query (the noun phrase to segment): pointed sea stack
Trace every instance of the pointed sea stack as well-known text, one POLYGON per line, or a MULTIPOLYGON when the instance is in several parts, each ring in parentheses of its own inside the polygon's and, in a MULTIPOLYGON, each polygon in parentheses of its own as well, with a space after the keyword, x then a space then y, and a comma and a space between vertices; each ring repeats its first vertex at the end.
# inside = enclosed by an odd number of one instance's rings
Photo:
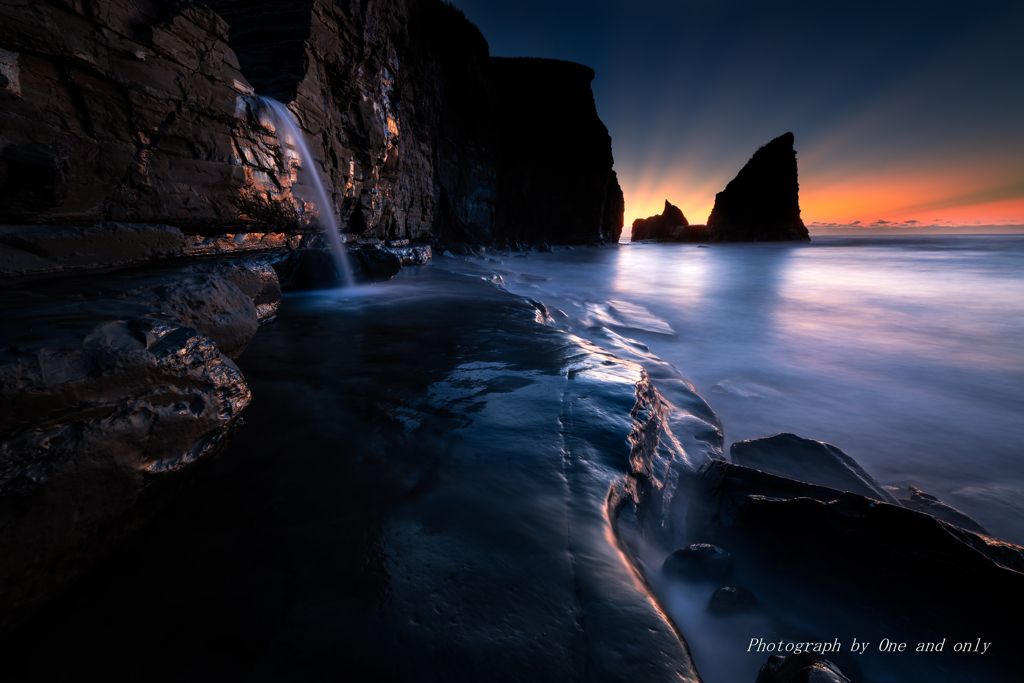
POLYGON ((681 210, 666 199, 663 213, 643 219, 635 219, 632 225, 631 241, 638 241, 650 239, 673 239, 677 233, 681 234, 689 224, 681 210))
POLYGON ((742 242, 747 241, 783 241, 792 240, 809 241, 809 234, 800 217, 798 194, 799 190, 796 153, 793 147, 794 137, 792 133, 786 133, 761 147, 722 192, 717 194, 714 208, 707 222, 709 236, 716 241, 742 242))

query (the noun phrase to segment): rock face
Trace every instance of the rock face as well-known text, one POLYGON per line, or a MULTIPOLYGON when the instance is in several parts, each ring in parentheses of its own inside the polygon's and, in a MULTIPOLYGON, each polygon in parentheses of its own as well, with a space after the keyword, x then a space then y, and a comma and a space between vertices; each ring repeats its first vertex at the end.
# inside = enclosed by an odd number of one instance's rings
POLYGON ((899 504, 895 497, 886 490, 852 458, 840 449, 830 444, 803 438, 789 433, 781 433, 766 437, 736 442, 730 447, 730 458, 735 463, 788 478, 850 492, 893 504, 899 504))
POLYGON ((651 239, 663 239, 682 240, 686 235, 689 224, 681 210, 666 200, 664 210, 662 214, 649 217, 645 219, 637 219, 632 223, 631 241, 639 241, 651 239))
POLYGON ((499 115, 492 125, 499 152, 495 171, 498 184, 498 200, 494 234, 498 240, 523 242, 582 243, 605 240, 617 243, 623 226, 624 198, 612 167, 611 138, 598 116, 590 85, 595 75, 591 68, 555 59, 491 59, 497 78, 499 115))
POLYGON ((690 540, 718 544, 736 557, 734 582, 752 587, 767 613, 800 621, 823 638, 843 639, 870 632, 892 641, 912 644, 899 656, 877 650, 864 654, 865 671, 880 665, 902 680, 1016 680, 1020 667, 1012 644, 1021 635, 1018 616, 1024 607, 1024 549, 971 533, 921 513, 838 490, 802 483, 722 461, 713 461, 701 469, 691 494, 686 525, 690 540), (952 644, 978 640, 994 644, 985 657, 965 658, 948 651, 952 644), (917 642, 937 643, 947 638, 946 654, 912 652, 917 642))
POLYGON ((13 77, 0 92, 0 223, 63 224, 95 220, 159 223, 212 234, 245 224, 298 224, 287 173, 280 172, 280 153, 275 136, 256 119, 250 90, 226 41, 229 26, 209 8, 195 2, 101 1, 84 3, 10 1, 0 4, 0 44, 13 77))
POLYGON ((809 234, 800 217, 797 165, 793 133, 786 133, 760 148, 723 191, 717 194, 713 210, 707 221, 708 232, 713 240, 726 242, 809 240, 809 234))
POLYGON ((294 2, 214 0, 207 6, 185 0, 176 2, 96 0, 90 4, 12 1, 0 5, 0 53, 6 74, 0 94, 0 223, 65 224, 104 221, 164 224, 207 236, 233 232, 310 231, 318 223, 308 172, 324 178, 346 232, 381 238, 489 242, 510 238, 532 241, 575 242, 617 238, 622 224, 622 197, 612 166, 610 139, 595 110, 589 68, 552 60, 491 59, 485 40, 458 10, 439 0, 391 0, 373 3, 336 0, 294 2), (271 118, 255 92, 287 102, 307 134, 315 159, 301 159, 279 145, 271 118))

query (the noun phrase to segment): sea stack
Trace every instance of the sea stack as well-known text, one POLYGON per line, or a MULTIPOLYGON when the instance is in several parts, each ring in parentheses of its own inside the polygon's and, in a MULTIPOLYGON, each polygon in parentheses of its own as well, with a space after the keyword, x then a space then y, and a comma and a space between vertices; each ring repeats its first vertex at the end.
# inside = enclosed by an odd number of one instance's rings
POLYGON ((673 205, 666 199, 663 213, 643 219, 637 219, 632 223, 631 241, 638 241, 650 239, 675 239, 682 236, 689 224, 680 208, 673 205))
POLYGON ((785 241, 792 240, 809 241, 809 234, 800 217, 798 173, 793 133, 786 133, 758 149, 753 156, 723 191, 717 194, 715 204, 707 223, 709 235, 714 241, 744 242, 749 241, 785 241))

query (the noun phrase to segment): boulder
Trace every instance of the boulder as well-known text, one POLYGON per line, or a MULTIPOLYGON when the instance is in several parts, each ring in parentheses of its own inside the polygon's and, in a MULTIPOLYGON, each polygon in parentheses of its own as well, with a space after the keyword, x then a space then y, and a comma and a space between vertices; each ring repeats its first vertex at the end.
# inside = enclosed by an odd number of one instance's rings
POLYGON ((712 594, 708 604, 707 611, 713 614, 725 616, 754 610, 758 608, 758 601, 751 590, 741 587, 724 586, 718 589, 712 594))
MULTIPOLYGON (((141 525, 197 468, 224 450, 251 395, 239 369, 221 351, 217 343, 168 313, 207 295, 219 297, 230 284, 220 278, 210 277, 161 293, 141 286, 135 295, 79 296, 74 301, 32 292, 6 292, 2 298, 5 323, 0 329, 0 548, 0 631, 10 628, 96 563, 123 537, 141 525)), ((219 332, 226 328, 214 303, 190 313, 192 322, 219 332), (199 313, 215 319, 203 322, 199 313)))
POLYGON ((998 681, 1013 680, 1019 669, 1012 643, 1021 635, 1018 616, 1024 608, 1024 549, 958 528, 920 512, 849 493, 787 479, 723 461, 713 461, 700 469, 690 496, 686 527, 689 539, 728 547, 736 559, 736 581, 753 588, 768 615, 799 621, 813 633, 842 640, 873 633, 872 642, 937 643, 945 638, 950 643, 988 643, 992 646, 983 657, 945 656, 910 650, 896 654, 873 649, 865 654, 865 668, 878 664, 907 680, 947 680, 963 678, 998 681))
POLYGON ((787 656, 781 655, 772 655, 761 668, 755 683, 851 683, 851 679, 844 675, 842 671, 834 664, 820 655, 808 652, 787 656))
POLYGON ((662 572, 668 576, 686 580, 711 580, 720 578, 726 575, 732 567, 732 557, 728 552, 716 546, 706 543, 697 543, 675 551, 667 557, 662 566, 662 572))
POLYGON ((780 433, 771 436, 736 442, 730 447, 730 458, 735 463, 788 478, 855 493, 889 503, 898 504, 897 499, 883 487, 852 458, 840 449, 830 444, 803 438, 790 433, 780 433))
POLYGON ((986 535, 990 535, 988 531, 981 525, 964 513, 933 496, 924 492, 913 486, 907 486, 907 498, 900 498, 899 502, 905 507, 929 514, 939 519, 967 530, 986 535))
POLYGON ((270 258, 264 257, 254 257, 219 260, 201 263, 185 268, 184 272, 202 272, 215 274, 235 286, 254 303, 258 326, 274 320, 280 305, 282 293, 279 280, 270 258))
POLYGON ((761 147, 722 192, 717 193, 714 207, 707 221, 708 233, 712 240, 726 242, 809 240, 809 234, 800 216, 797 164, 793 133, 786 133, 761 147))

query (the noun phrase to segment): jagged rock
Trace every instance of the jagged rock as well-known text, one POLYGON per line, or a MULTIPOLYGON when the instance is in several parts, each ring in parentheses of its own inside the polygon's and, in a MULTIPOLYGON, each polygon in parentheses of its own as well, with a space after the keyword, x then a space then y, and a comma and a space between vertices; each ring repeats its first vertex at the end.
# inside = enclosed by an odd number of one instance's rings
POLYGON ((899 502, 908 508, 929 514, 939 519, 967 530, 986 535, 990 535, 988 531, 981 525, 964 513, 933 496, 924 492, 913 486, 907 486, 907 498, 900 498, 899 502))
POLYGON ((732 556, 726 551, 716 546, 705 543, 697 543, 675 551, 667 557, 662 566, 663 573, 672 577, 689 580, 717 579, 727 575, 732 565, 732 556))
POLYGON ((840 449, 830 444, 803 438, 790 433, 780 433, 771 436, 736 442, 730 447, 730 458, 735 463, 788 478, 855 493, 893 504, 900 503, 852 458, 840 449))
POLYGON ((714 207, 707 221, 708 234, 713 240, 730 242, 761 241, 810 240, 809 234, 800 217, 797 165, 793 133, 786 133, 761 147, 722 192, 717 194, 714 207))
POLYGON ((851 683, 851 679, 845 676, 838 666, 821 656, 813 653, 806 652, 787 656, 773 654, 761 668, 755 683, 851 683))
POLYGON ((720 615, 729 615, 753 610, 758 608, 758 602, 753 592, 746 588, 725 586, 718 589, 711 596, 707 609, 709 613, 720 615))
MULTIPOLYGON (((194 469, 223 450, 251 394, 240 372, 211 339, 167 315, 186 304, 200 304, 195 296, 218 295, 232 285, 213 275, 184 277, 191 284, 157 293, 158 288, 139 286, 134 296, 116 287, 119 298, 84 291, 72 299, 52 296, 52 292, 6 291, 1 298, 5 323, 0 329, 0 548, 0 631, 11 627, 98 561, 121 538, 140 526, 194 469)), ((190 317, 220 332, 226 328, 223 320, 202 321, 197 310, 190 317)), ((200 310, 217 319, 217 306, 206 303, 200 310)))
POLYGON ((127 281, 127 287, 114 295, 131 306, 143 305, 152 311, 162 313, 210 338, 228 358, 239 357, 257 331, 259 320, 254 301, 228 280, 216 274, 160 274, 127 281))
MULTIPOLYGON (((737 581, 755 588, 764 609, 801 622, 814 632, 843 639, 865 633, 883 634, 889 641, 914 643, 938 641, 1008 643, 1020 633, 1018 616, 1024 608, 1024 549, 958 528, 920 512, 849 493, 787 479, 723 461, 713 461, 700 469, 690 496, 686 522, 687 536, 693 540, 728 546, 736 559, 737 581)), ((906 651, 884 661, 899 677, 942 681, 969 673, 980 680, 1011 680, 1019 666, 1011 647, 995 650, 995 644, 984 657, 953 659, 906 651)))
POLYGON ((631 232, 631 241, 638 241, 650 239, 681 239, 685 233, 686 229, 689 224, 681 209, 673 205, 666 199, 663 213, 643 219, 634 219, 631 232))

